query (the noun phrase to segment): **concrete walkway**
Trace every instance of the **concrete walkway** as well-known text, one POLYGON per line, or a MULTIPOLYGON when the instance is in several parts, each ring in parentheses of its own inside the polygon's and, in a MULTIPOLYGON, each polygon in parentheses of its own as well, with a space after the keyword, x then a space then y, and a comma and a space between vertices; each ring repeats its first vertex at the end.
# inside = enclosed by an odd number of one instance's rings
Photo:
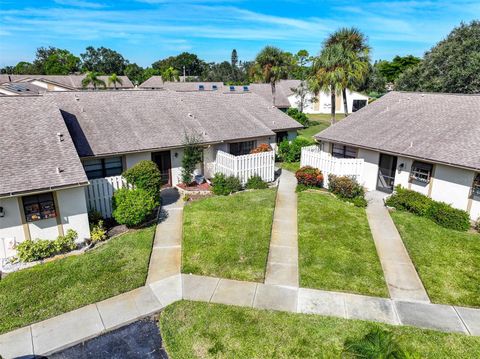
POLYGON ((183 220, 183 202, 177 190, 173 188, 168 188, 161 191, 162 204, 162 208, 158 224, 156 230, 146 283, 149 284, 180 273, 181 269, 181 251, 183 220))
POLYGON ((279 181, 275 207, 269 253, 266 271, 265 284, 274 285, 281 285, 295 287, 299 287, 298 252, 297 221, 297 196, 295 191, 297 183, 294 174, 286 170, 282 170, 279 181))
POLYGON ((368 205, 366 211, 368 220, 387 284, 391 298, 396 300, 413 301, 429 303, 430 301, 425 289, 408 254, 403 242, 383 201, 387 194, 377 191, 367 192, 366 197, 368 201, 368 205))
POLYGON ((183 299, 297 313, 313 314, 351 319, 369 320, 396 325, 406 325, 449 332, 455 332, 471 335, 480 336, 480 309, 476 309, 426 303, 401 301, 384 298, 371 297, 352 294, 238 281, 219 278, 183 274, 169 277, 121 295, 28 326, 5 334, 0 335, 0 355, 7 359, 30 354, 47 355, 77 344, 106 332, 113 330, 158 312, 171 303, 183 299))

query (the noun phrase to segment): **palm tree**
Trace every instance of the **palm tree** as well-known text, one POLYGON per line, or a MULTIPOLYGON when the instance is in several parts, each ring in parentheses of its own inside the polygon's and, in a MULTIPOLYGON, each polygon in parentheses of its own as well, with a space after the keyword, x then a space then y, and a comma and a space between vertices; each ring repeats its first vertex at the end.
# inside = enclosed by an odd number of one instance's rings
POLYGON ((359 30, 353 27, 351 28, 342 28, 336 31, 328 37, 324 44, 325 48, 326 47, 338 44, 342 46, 345 52, 346 60, 346 74, 342 91, 345 115, 348 115, 347 88, 356 88, 365 78, 368 72, 370 46, 367 43, 367 37, 359 30))
POLYGON ((290 65, 288 58, 284 52, 278 48, 271 46, 267 46, 259 52, 256 57, 254 66, 252 68, 252 75, 256 81, 261 81, 265 83, 270 83, 271 87, 273 104, 275 105, 276 84, 279 80, 287 78, 288 74, 288 69, 290 65))
POLYGON ((109 87, 112 83, 114 85, 114 89, 117 90, 117 83, 121 85, 123 84, 123 82, 121 78, 114 73, 112 75, 108 77, 107 82, 107 83, 109 87))
POLYGON ((175 81, 179 81, 179 71, 174 68, 170 66, 161 73, 162 81, 167 81, 171 82, 175 81))
POLYGON ((85 89, 88 85, 92 84, 95 91, 97 88, 97 86, 102 86, 106 89, 106 85, 104 81, 100 79, 98 73, 92 71, 88 71, 90 72, 87 72, 83 80, 82 81, 82 85, 85 89))
POLYGON ((320 92, 330 93, 331 99, 331 123, 334 124, 336 120, 336 96, 340 94, 343 90, 346 82, 346 55, 347 55, 342 46, 338 44, 324 47, 319 56, 313 61, 313 74, 309 81, 310 90, 315 94, 316 98, 320 92))

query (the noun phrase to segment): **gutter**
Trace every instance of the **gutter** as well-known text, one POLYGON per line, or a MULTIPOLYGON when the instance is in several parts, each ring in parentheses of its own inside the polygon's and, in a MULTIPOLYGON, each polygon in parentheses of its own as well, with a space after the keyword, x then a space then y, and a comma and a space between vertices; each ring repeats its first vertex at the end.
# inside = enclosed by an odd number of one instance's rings
POLYGON ((91 183, 88 181, 86 182, 79 182, 75 184, 64 185, 58 186, 52 186, 34 190, 33 191, 29 190, 6 193, 0 194, 0 198, 8 198, 20 196, 28 194, 36 194, 53 191, 58 190, 68 189, 88 186, 91 183))

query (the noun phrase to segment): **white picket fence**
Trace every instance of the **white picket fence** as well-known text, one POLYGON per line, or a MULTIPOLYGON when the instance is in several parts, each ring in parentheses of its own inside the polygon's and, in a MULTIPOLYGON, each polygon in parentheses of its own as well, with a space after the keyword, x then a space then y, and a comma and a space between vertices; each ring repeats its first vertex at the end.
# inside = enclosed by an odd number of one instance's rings
POLYGON ((111 176, 113 177, 108 177, 90 180, 90 185, 85 188, 86 201, 88 210, 94 210, 100 212, 104 218, 111 218, 113 209, 112 206, 112 198, 115 191, 121 188, 127 187, 127 181, 121 176, 111 176))
POLYGON ((351 159, 337 158, 326 152, 322 151, 320 147, 316 145, 312 146, 303 147, 301 153, 301 166, 309 166, 320 169, 324 176, 324 186, 328 188, 328 175, 331 174, 339 176, 347 176, 355 178, 361 185, 363 181, 364 161, 363 159, 351 159))
POLYGON ((215 163, 215 173, 222 173, 227 176, 234 176, 239 178, 242 184, 246 183, 251 176, 258 175, 265 181, 270 182, 274 181, 275 165, 275 155, 274 151, 263 152, 254 154, 235 156, 222 151, 217 151, 215 163))

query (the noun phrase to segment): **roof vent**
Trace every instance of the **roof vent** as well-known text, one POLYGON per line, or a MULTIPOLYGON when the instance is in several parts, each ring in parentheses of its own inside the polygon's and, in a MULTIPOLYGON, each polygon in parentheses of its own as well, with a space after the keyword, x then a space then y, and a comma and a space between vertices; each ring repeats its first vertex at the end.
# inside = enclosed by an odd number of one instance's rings
POLYGON ((62 133, 58 132, 57 135, 57 137, 59 141, 60 142, 64 141, 64 135, 62 133))
POLYGON ((199 86, 199 91, 201 91, 205 90, 205 89, 204 85, 199 85, 198 88, 199 86))
POLYGON ((230 91, 235 91, 235 86, 231 86, 229 87, 230 91))
POLYGON ((248 92, 249 91, 249 87, 247 86, 243 86, 243 90, 244 92, 248 92))
POLYGON ((188 117, 193 119, 194 117, 194 115, 190 113, 187 114, 188 117))
POLYGON ((218 86, 216 85, 212 85, 212 90, 217 90, 218 88, 218 86))
POLYGON ((59 174, 65 171, 59 167, 56 167, 56 173, 59 174))

